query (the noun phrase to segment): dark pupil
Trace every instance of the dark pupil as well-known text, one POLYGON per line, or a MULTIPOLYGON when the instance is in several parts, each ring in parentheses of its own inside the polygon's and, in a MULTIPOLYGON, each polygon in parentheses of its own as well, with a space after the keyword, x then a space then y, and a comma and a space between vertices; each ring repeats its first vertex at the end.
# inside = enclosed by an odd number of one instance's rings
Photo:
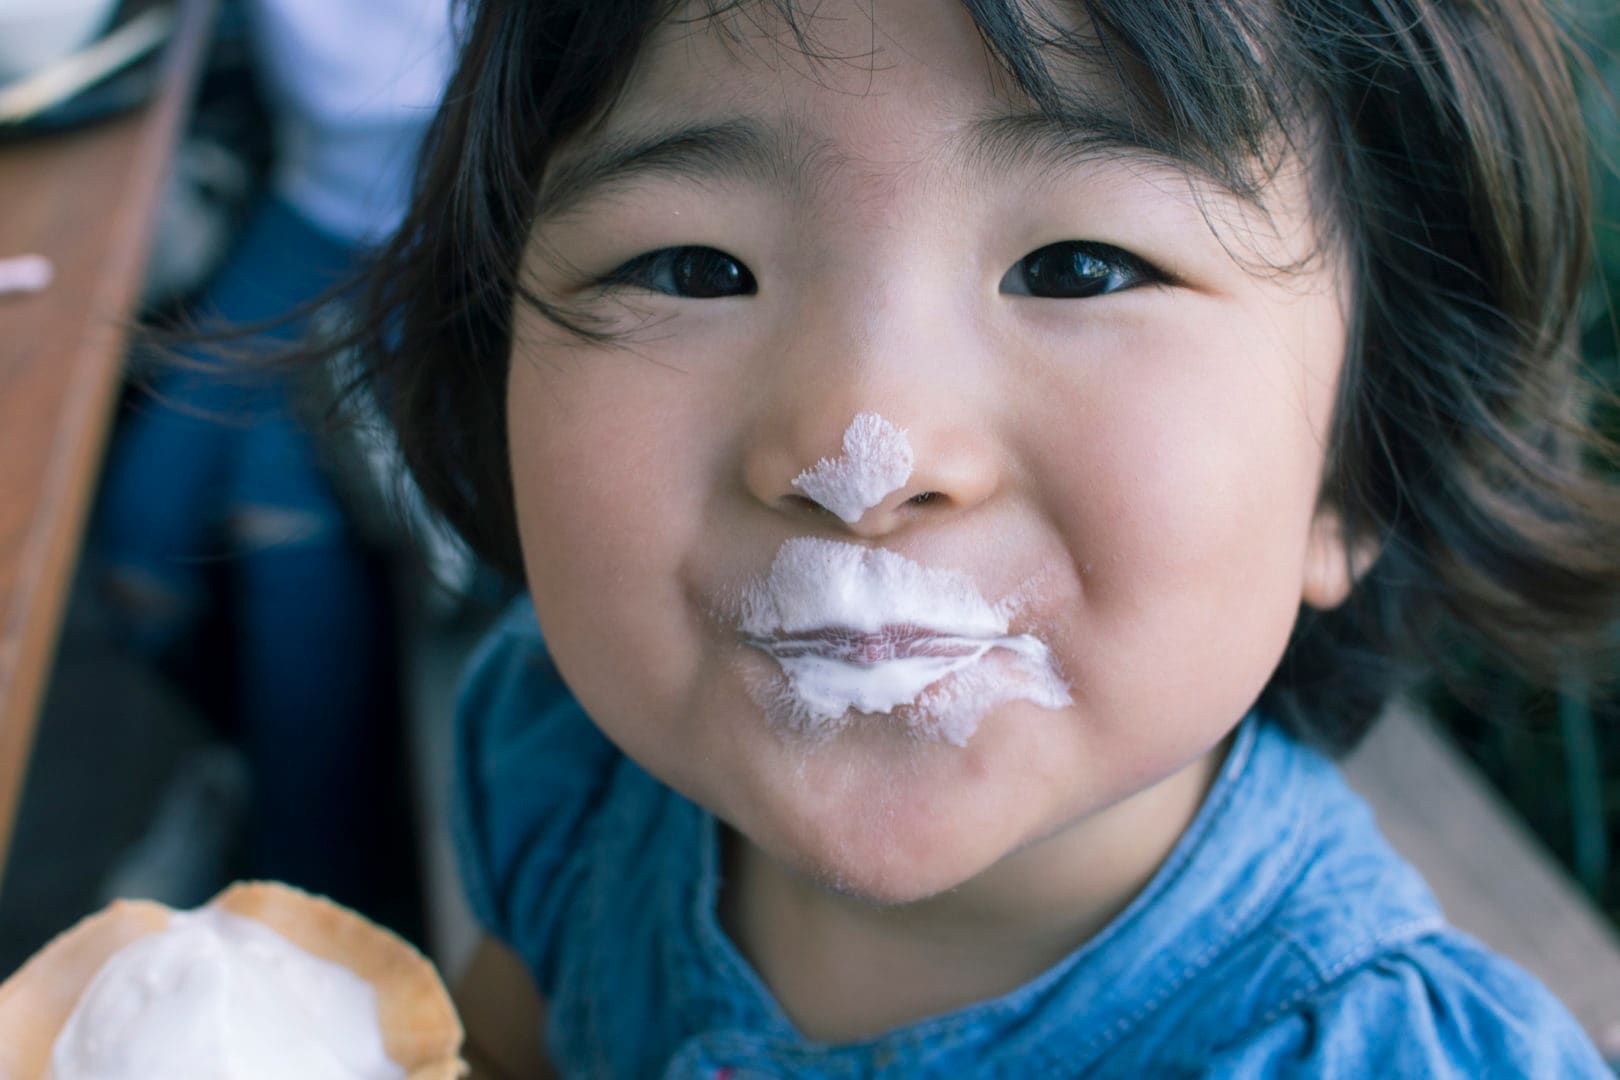
POLYGON ((1104 293, 1112 284, 1112 268, 1104 261, 1080 249, 1055 245, 1031 254, 1025 261, 1026 280, 1031 292, 1037 295, 1084 298, 1104 293))
POLYGON ((716 250, 707 248, 691 248, 683 251, 675 258, 671 270, 677 290, 682 295, 704 298, 734 295, 744 290, 744 270, 736 260, 716 250))

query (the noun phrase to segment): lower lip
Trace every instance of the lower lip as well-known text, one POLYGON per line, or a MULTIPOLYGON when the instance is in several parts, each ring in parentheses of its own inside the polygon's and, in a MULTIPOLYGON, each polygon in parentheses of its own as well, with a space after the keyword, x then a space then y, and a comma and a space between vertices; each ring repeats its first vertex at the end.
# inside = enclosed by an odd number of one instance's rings
POLYGON ((747 674, 749 691, 774 727, 817 740, 835 735, 857 715, 894 716, 905 729, 918 736, 964 746, 988 711, 1018 699, 1049 710, 1068 707, 1073 701, 1048 648, 1033 633, 1009 634, 1010 607, 990 605, 965 573, 923 566, 886 549, 798 537, 782 544, 767 575, 745 588, 735 625, 743 633, 739 642, 773 659, 778 677, 763 682, 747 674))
POLYGON ((931 654, 922 652, 873 660, 857 660, 837 652, 791 649, 782 651, 758 645, 778 662, 796 700, 812 726, 826 726, 850 712, 885 716, 901 706, 913 704, 928 688, 977 663, 993 647, 989 642, 971 646, 954 643, 931 654))
POLYGON ((884 627, 878 632, 835 629, 777 638, 750 640, 749 644, 778 658, 814 657, 862 667, 873 667, 890 662, 921 658, 958 658, 979 656, 993 640, 933 634, 910 626, 884 627))

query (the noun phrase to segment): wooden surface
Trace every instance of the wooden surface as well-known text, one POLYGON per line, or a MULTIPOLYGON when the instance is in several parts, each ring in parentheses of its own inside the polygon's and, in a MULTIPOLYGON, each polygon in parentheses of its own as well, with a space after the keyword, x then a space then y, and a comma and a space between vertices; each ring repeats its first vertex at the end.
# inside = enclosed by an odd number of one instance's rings
POLYGON ((1536 838, 1491 790, 1481 776, 1411 708, 1395 707, 1383 718, 1363 746, 1343 764, 1347 778, 1375 808, 1380 826, 1393 845, 1424 874, 1452 922, 1536 975, 1570 1008, 1611 1062, 1620 1061, 1620 939, 1536 838))
POLYGON ((178 29, 164 51, 162 88, 150 103, 134 113, 74 132, 0 143, 0 257, 37 252, 55 265, 55 281, 45 292, 28 296, 0 297, 0 865, 3 869, 39 706, 120 380, 125 343, 145 269, 155 211, 189 106, 213 15, 214 0, 181 0, 178 29))

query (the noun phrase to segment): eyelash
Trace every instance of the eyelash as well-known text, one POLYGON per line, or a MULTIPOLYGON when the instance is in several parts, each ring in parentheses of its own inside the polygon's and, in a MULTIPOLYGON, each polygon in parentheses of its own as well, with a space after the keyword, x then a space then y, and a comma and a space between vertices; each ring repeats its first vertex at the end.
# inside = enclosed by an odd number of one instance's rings
POLYGON ((1040 248, 1024 256, 1007 271, 1000 284, 1001 292, 1013 295, 1058 299, 1082 299, 1105 295, 1148 284, 1165 284, 1169 278, 1143 259, 1111 245, 1087 241, 1061 241, 1040 248), (1066 273, 1073 279, 1066 282, 1049 282, 1052 292, 1038 293, 1032 291, 1030 279, 1032 274, 1062 275, 1066 273))
POLYGON ((596 286, 602 289, 626 286, 638 287, 682 298, 713 298, 755 294, 758 286, 751 272, 741 261, 713 247, 687 245, 656 250, 634 257, 597 281, 596 286), (691 278, 706 271, 722 276, 693 284, 691 278), (679 280, 688 277, 684 287, 679 280))
MULTIPOLYGON (((1111 245, 1088 241, 1060 241, 1037 249, 1018 260, 1001 279, 1000 290, 1006 294, 1055 299, 1085 299, 1170 280, 1167 276, 1139 257, 1111 245), (1049 278, 1043 283, 1030 280, 1039 277, 1049 278)), ((719 249, 694 244, 660 249, 634 257, 595 282, 596 288, 637 287, 679 298, 706 299, 757 294, 757 281, 745 264, 719 249)))

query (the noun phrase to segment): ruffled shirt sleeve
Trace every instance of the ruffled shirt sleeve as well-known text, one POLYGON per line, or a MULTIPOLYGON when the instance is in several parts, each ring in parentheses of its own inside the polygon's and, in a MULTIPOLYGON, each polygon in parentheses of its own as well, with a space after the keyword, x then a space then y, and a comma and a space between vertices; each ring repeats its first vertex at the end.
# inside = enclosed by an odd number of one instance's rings
POLYGON ((1329 977, 1295 999, 1282 1002, 1246 1032, 1188 1072, 1211 1076, 1345 1078, 1459 1078, 1504 1077, 1613 1078, 1591 1042, 1564 1006, 1528 974, 1449 927, 1444 931, 1412 942, 1329 977))
POLYGON ((458 698, 451 811, 452 833, 465 890, 476 918, 489 933, 515 950, 537 976, 543 995, 554 993, 559 929, 581 887, 586 836, 620 755, 587 718, 562 681, 544 648, 531 604, 525 599, 514 604, 474 656, 458 698))

